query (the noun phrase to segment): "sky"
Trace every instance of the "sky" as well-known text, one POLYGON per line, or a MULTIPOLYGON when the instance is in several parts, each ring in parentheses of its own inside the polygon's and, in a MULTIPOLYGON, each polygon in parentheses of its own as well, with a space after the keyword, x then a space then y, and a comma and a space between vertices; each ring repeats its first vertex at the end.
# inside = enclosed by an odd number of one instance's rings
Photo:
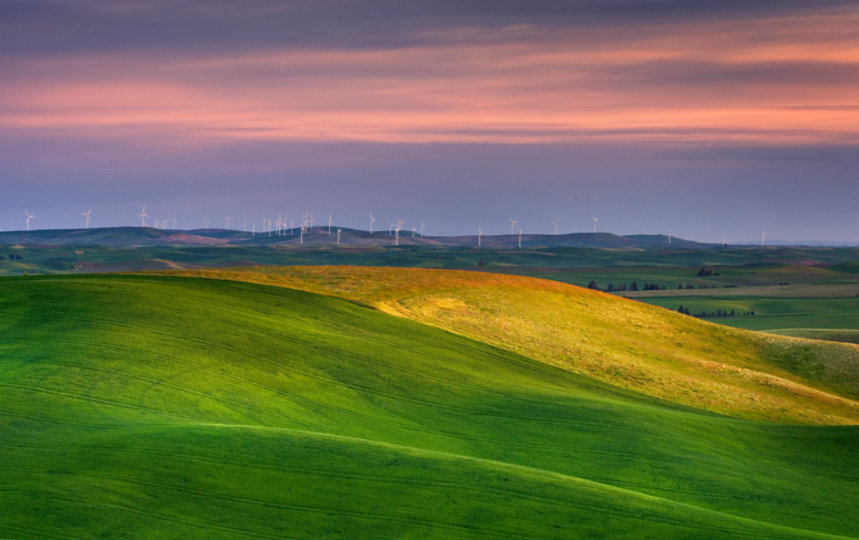
POLYGON ((152 221, 174 218, 180 230, 223 225, 230 215, 232 228, 260 227, 263 218, 314 216, 316 222, 367 229, 371 210, 378 230, 401 218, 407 231, 423 222, 429 235, 509 233, 511 217, 525 233, 551 233, 556 218, 560 232, 589 232, 596 216, 599 230, 618 234, 663 233, 700 241, 757 241, 764 230, 768 240, 859 243, 859 2, 827 0, 628 1, 392 0, 2 0, 0 14, 0 229, 23 230, 28 210, 32 228, 82 228, 82 212, 92 208, 91 226, 139 225, 142 205, 152 221))

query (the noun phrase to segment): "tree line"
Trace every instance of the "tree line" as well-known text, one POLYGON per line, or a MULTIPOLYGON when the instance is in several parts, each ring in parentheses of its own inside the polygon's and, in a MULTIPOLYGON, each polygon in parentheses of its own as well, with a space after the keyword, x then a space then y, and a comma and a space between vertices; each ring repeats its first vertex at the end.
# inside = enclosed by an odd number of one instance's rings
MULTIPOLYGON (((668 286, 655 283, 646 283, 639 285, 635 280, 628 284, 624 283, 619 284, 609 283, 603 290, 595 280, 591 280, 587 286, 590 289, 608 292, 644 291, 657 290, 668 290, 668 286)), ((704 289, 708 289, 719 288, 719 285, 713 284, 702 284, 698 285, 680 282, 677 286, 677 290, 704 289)), ((731 287, 735 287, 735 285, 725 285, 726 288, 731 287)))
POLYGON ((710 312, 704 311, 694 313, 687 307, 680 305, 676 311, 680 313, 698 318, 734 317, 740 316, 744 317, 749 316, 754 316, 755 312, 752 310, 748 310, 744 312, 738 312, 734 309, 730 310, 720 308, 710 312))

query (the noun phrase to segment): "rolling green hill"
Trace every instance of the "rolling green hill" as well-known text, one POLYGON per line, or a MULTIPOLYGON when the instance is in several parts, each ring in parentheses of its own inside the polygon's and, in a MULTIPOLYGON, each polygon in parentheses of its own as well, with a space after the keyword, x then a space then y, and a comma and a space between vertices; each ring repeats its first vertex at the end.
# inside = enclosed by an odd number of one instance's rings
POLYGON ((173 273, 281 285, 355 300, 385 312, 438 327, 528 356, 555 366, 664 399, 725 414, 767 421, 834 424, 859 424, 859 346, 788 338, 724 327, 656 307, 557 282, 516 276, 430 269, 353 267, 257 267, 220 270, 179 271, 173 273))
POLYGON ((859 429, 848 426, 790 426, 744 421, 677 406, 453 334, 330 297, 248 283, 170 277, 108 276, 0 278, 0 537, 376 537, 520 537, 524 538, 619 537, 742 537, 807 538, 834 535, 859 536, 856 518, 859 429))

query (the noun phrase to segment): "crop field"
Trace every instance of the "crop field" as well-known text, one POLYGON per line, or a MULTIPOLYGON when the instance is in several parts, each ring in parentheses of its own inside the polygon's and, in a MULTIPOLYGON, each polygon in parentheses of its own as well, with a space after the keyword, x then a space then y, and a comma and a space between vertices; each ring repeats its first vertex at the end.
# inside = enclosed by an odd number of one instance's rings
MULTIPOLYGON (((41 538, 118 536, 173 537, 481 537, 561 538, 582 537, 747 537, 814 538, 859 536, 854 504, 859 498, 859 432, 855 426, 785 425, 728 417, 661 400, 437 328, 384 313, 365 304, 282 287, 234 281, 163 276, 98 275, 0 278, 0 536, 41 538)), ((330 288, 355 285, 336 273, 315 281, 330 288)), ((837 392, 825 376, 806 374, 803 380, 837 392)), ((589 301, 629 302, 594 292, 589 301)), ((396 283, 395 289, 423 290, 421 284, 396 283)), ((378 287, 370 296, 388 296, 390 292, 378 287)))

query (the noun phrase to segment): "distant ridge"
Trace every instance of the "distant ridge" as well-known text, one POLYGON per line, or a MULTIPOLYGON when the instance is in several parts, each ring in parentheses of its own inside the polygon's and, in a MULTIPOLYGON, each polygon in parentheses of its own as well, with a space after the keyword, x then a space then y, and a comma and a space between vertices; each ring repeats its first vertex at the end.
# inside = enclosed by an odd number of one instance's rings
MULTIPOLYGON (((0 232, 0 245, 59 246, 92 246, 119 247, 185 245, 263 245, 325 247, 337 245, 336 233, 328 234, 328 227, 319 226, 311 229, 302 236, 297 228, 280 235, 273 233, 252 233, 235 230, 215 229, 173 230, 147 227, 120 227, 77 229, 61 229, 0 232)), ((522 248, 543 248, 566 247, 631 249, 661 249, 711 247, 715 244, 701 243, 672 237, 670 245, 666 235, 636 235, 622 236, 609 233, 571 233, 558 235, 546 234, 522 234, 522 248)), ((399 246, 477 247, 478 239, 476 235, 449 236, 413 236, 411 232, 400 232, 399 246)), ((340 247, 393 247, 397 242, 395 236, 385 231, 378 231, 371 234, 367 231, 343 228, 341 234, 340 247)), ((495 249, 518 248, 520 235, 482 235, 481 247, 495 249)))

